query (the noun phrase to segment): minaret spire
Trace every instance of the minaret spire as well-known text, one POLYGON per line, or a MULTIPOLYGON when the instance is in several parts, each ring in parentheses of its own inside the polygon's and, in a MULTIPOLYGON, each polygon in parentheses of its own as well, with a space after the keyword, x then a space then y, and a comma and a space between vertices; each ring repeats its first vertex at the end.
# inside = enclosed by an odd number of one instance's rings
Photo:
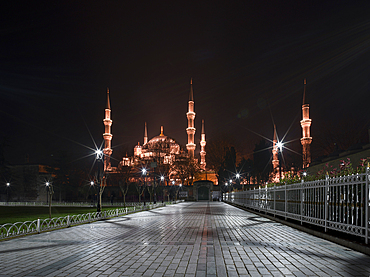
POLYGON ((201 139, 200 144, 201 148, 200 155, 201 159, 200 160, 200 166, 202 170, 205 170, 206 168, 206 159, 205 161, 206 153, 205 149, 206 143, 204 127, 204 120, 202 120, 202 126, 201 139))
POLYGON ((112 137, 111 130, 112 121, 111 118, 110 100, 109 95, 109 88, 107 88, 107 102, 105 112, 105 117, 103 121, 105 128, 105 132, 103 133, 104 143, 104 147, 103 151, 104 155, 104 171, 110 171, 111 169, 110 157, 112 153, 111 144, 112 137))
POLYGON ((306 89, 306 79, 304 79, 304 85, 303 100, 302 105, 305 105, 305 101, 306 89))
POLYGON ((188 121, 188 126, 186 130, 188 135, 188 142, 186 145, 186 149, 187 147, 189 157, 194 158, 194 153, 196 146, 194 142, 194 137, 196 129, 195 130, 194 123, 195 116, 194 107, 193 91, 192 82, 192 78, 190 84, 191 85, 190 89, 188 105, 188 112, 186 113, 188 121))
POLYGON ((301 142, 302 146, 303 162, 303 168, 307 168, 311 162, 311 158, 310 145, 312 141, 312 137, 310 136, 310 132, 311 120, 309 117, 309 104, 305 104, 306 86, 306 79, 304 79, 304 92, 303 96, 302 113, 302 119, 300 122, 302 130, 302 135, 301 142))
POLYGON ((142 145, 144 145, 148 142, 147 127, 147 123, 145 122, 144 137, 144 144, 142 145))

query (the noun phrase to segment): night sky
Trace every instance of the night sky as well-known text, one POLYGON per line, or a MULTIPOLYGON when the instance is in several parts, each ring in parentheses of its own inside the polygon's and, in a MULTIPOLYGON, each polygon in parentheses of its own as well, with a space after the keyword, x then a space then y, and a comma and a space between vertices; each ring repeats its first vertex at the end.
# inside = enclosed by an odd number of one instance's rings
POLYGON ((198 154, 202 118, 205 122, 207 142, 220 137, 228 137, 242 153, 248 156, 261 136, 273 138, 273 121, 281 138, 287 133, 285 141, 294 141, 287 146, 300 152, 300 127, 303 81, 307 79, 306 102, 310 103, 311 131, 313 138, 312 149, 316 156, 315 141, 329 132, 340 133, 347 126, 355 137, 369 126, 370 82, 370 1, 195 1, 116 1, 67 1, 23 2, 9 1, 1 6, 0 45, 0 94, 1 136, 7 140, 6 159, 13 164, 24 163, 27 154, 31 163, 48 163, 62 151, 69 151, 75 160, 90 154, 95 143, 102 143, 103 123, 107 86, 110 92, 113 126, 113 157, 118 160, 127 152, 132 155, 134 146, 143 140, 144 122, 147 121, 149 138, 158 135, 163 124, 165 134, 173 138, 182 145, 186 145, 187 105, 191 77, 193 82, 196 118, 196 141, 198 154))

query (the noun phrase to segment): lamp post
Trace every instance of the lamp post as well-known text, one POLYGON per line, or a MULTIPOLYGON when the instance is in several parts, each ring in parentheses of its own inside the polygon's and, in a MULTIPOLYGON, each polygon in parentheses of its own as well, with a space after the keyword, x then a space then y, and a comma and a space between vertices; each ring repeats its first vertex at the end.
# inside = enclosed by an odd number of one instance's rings
POLYGON ((9 195, 9 192, 10 184, 8 181, 6 184, 6 185, 7 200, 6 201, 8 206, 9 195))
POLYGON ((165 178, 162 174, 160 177, 160 180, 162 184, 162 203, 164 203, 165 193, 164 186, 163 185, 165 178))
POLYGON ((51 220, 51 207, 52 197, 53 193, 54 193, 52 184, 51 183, 47 181, 45 184, 47 189, 47 200, 49 207, 49 217, 51 220))
POLYGON ((144 177, 144 184, 143 195, 144 207, 146 204, 145 199, 145 195, 146 181, 147 169, 145 168, 142 169, 142 174, 144 177))
POLYGON ((179 186, 177 190, 176 197, 176 201, 179 197, 179 191, 181 190, 182 184, 179 184, 179 186))
POLYGON ((225 193, 226 193, 230 192, 228 190, 228 182, 225 182, 224 186, 225 186, 224 190, 222 190, 222 199, 225 200, 226 200, 225 197, 225 193))
POLYGON ((282 153, 282 149, 283 145, 282 142, 277 142, 276 146, 278 147, 278 153, 279 169, 279 181, 280 181, 282 177, 281 162, 281 158, 280 158, 282 153))
MULTIPOLYGON (((235 177, 236 177, 237 182, 238 186, 239 189, 240 187, 240 176, 241 178, 240 173, 236 173, 235 177)), ((244 182, 242 185, 242 189, 244 192, 244 182)))
POLYGON ((102 180, 102 174, 101 169, 103 165, 103 152, 99 149, 95 151, 97 164, 98 169, 97 172, 97 182, 98 188, 97 211, 98 213, 101 212, 101 198, 102 190, 101 192, 102 180))
POLYGON ((93 182, 95 181, 90 181, 91 199, 92 207, 96 206, 95 205, 94 197, 93 188, 95 183, 93 182))

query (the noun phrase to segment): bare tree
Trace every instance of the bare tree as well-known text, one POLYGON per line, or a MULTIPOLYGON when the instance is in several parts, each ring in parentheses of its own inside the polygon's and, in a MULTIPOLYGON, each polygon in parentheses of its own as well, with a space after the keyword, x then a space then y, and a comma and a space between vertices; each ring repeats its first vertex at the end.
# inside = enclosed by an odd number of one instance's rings
POLYGON ((119 166, 117 169, 117 173, 115 174, 115 178, 117 178, 118 184, 123 196, 124 203, 124 207, 126 207, 126 196, 128 192, 130 186, 131 180, 130 180, 132 176, 134 168, 130 166, 119 166))
POLYGON ((194 177, 200 172, 200 168, 199 165, 194 159, 184 155, 180 155, 178 156, 177 156, 172 166, 173 177, 181 180, 181 184, 186 185, 192 185, 193 183, 194 177))

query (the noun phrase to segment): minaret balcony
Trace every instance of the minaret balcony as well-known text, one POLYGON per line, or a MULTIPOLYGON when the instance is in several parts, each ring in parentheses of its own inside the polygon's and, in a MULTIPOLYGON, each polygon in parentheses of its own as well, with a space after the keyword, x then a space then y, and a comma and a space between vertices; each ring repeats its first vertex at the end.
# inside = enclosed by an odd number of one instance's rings
POLYGON ((312 140, 312 137, 305 137, 300 139, 301 141, 301 143, 302 145, 307 144, 311 144, 312 140))
POLYGON ((188 143, 190 144, 186 144, 186 148, 189 150, 195 150, 196 146, 196 144, 192 143, 188 143))
POLYGON ((104 125, 106 125, 111 126, 112 124, 112 120, 110 119, 104 119, 103 121, 104 125))
POLYGON ((312 120, 310 119, 304 119, 300 121, 302 127, 309 126, 311 125, 312 120))

